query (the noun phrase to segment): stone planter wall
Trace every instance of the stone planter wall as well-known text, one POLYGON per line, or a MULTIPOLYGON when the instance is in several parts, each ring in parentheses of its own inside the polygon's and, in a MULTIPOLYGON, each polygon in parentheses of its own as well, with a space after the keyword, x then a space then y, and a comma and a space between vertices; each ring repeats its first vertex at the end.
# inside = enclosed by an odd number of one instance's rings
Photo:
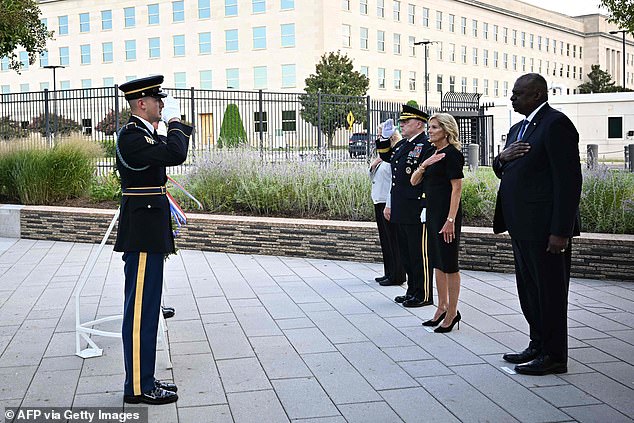
MULTIPOLYGON (((188 214, 188 225, 182 230, 177 242, 178 248, 250 254, 278 255, 356 261, 381 261, 376 225, 371 222, 324 221, 317 220, 188 214)), ((25 206, 16 209, 19 214, 20 234, 22 238, 94 243, 101 241, 114 214, 114 210, 84 209, 36 206, 25 206)), ((585 234, 574 240, 572 277, 634 281, 634 235, 585 234)), ((491 228, 463 227, 460 260, 463 269, 513 273, 513 256, 508 235, 493 235, 491 228)), ((114 243, 116 226, 108 242, 114 243)))

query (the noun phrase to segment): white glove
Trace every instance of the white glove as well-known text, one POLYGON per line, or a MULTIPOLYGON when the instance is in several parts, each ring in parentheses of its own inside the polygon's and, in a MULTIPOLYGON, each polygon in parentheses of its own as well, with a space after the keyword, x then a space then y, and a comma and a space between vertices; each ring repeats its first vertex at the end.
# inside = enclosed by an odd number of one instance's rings
POLYGON ((180 107, 178 101, 174 99, 171 95, 166 96, 168 97, 163 98, 163 102, 164 106, 162 110, 161 118, 164 122, 168 123, 171 119, 176 118, 180 119, 181 117, 180 107))
POLYGON ((382 137, 386 139, 388 139, 394 134, 395 130, 394 124, 393 123, 393 119, 390 118, 382 124, 382 137))

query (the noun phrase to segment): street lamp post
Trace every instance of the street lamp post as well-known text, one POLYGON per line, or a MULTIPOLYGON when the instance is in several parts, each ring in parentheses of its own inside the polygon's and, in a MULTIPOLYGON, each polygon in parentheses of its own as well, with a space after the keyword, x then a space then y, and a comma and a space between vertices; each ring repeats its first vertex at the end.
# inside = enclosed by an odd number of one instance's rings
POLYGON ((625 70, 626 64, 625 50, 626 42, 626 35, 627 31, 625 30, 617 30, 613 31, 608 32, 613 35, 615 35, 619 33, 622 33, 622 57, 623 61, 622 74, 623 84, 622 88, 625 89, 626 87, 626 68, 625 70))
POLYGON ((427 93, 428 89, 428 74, 427 69, 428 49, 428 45, 436 42, 435 41, 423 40, 424 41, 414 42, 414 46, 420 45, 424 45, 424 91, 425 105, 425 109, 427 109, 428 103, 427 93))
POLYGON ((49 65, 42 67, 45 69, 52 69, 53 73, 53 102, 54 108, 55 122, 54 133, 57 133, 58 125, 58 117, 57 112, 56 95, 57 97, 56 90, 56 69, 60 68, 64 68, 66 66, 60 65, 49 65))

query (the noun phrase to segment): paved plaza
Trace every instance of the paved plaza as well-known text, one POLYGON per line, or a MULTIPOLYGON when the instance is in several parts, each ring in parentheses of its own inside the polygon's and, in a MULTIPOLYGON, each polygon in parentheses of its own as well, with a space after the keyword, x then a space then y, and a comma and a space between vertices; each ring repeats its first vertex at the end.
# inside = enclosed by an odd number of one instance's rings
MULTIPOLYGON (((501 354, 527 347, 527 327, 518 305, 513 275, 463 270, 460 309, 463 319, 459 330, 446 334, 429 333, 420 323, 433 315, 434 307, 405 309, 391 300, 405 291, 403 286, 380 287, 373 279, 383 270, 381 264, 182 250, 167 261, 165 304, 176 307, 176 316, 167 321, 173 368, 167 369, 163 352, 157 354, 157 377, 178 383, 178 403, 149 407, 149 421, 170 423, 279 422, 502 422, 631 422, 634 414, 634 306, 634 283, 576 279, 571 282, 569 311, 570 357, 567 374, 536 377, 513 374, 501 354)), ((84 360, 75 355, 75 290, 86 262, 97 246, 90 244, 0 238, 0 404, 4 407, 26 406, 91 407, 117 407, 123 411, 123 364, 120 338, 92 337, 104 351, 103 356, 84 360)), ((123 261, 108 245, 102 253, 82 294, 82 321, 121 313, 123 298, 123 261)), ((101 329, 119 331, 120 322, 102 324, 101 329)))

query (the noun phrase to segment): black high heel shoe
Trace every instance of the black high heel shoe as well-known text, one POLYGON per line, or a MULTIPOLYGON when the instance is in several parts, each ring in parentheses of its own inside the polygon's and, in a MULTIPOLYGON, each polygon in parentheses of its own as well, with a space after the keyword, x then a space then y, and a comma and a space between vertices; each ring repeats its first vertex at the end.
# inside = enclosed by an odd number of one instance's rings
POLYGON ((459 310, 454 318, 451 323, 448 327, 439 326, 433 331, 436 333, 446 333, 452 331, 453 327, 457 324, 457 331, 459 328, 459 323, 461 319, 461 314, 460 316, 459 310))
POLYGON ((445 318, 447 312, 445 311, 435 320, 428 320, 422 323, 422 326, 435 326, 439 325, 441 321, 445 318))

